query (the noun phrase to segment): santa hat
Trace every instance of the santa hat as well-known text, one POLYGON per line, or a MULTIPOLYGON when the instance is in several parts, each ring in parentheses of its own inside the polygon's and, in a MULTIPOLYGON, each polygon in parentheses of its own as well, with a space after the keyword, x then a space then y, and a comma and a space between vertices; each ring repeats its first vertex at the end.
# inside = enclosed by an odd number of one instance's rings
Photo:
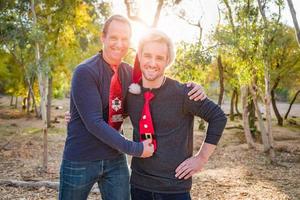
POLYGON ((138 53, 135 58, 133 71, 132 78, 132 82, 130 86, 129 87, 129 92, 133 94, 140 94, 141 92, 141 85, 140 87, 139 83, 142 77, 142 73, 140 67, 140 63, 138 57, 138 53))

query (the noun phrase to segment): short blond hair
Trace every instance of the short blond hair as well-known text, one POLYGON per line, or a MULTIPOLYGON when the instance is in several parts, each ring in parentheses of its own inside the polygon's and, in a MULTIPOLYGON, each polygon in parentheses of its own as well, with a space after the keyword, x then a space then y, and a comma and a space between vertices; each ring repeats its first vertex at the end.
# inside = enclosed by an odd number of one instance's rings
POLYGON ((167 66, 170 66, 173 62, 175 58, 175 51, 173 43, 170 37, 168 36, 163 32, 156 29, 152 29, 148 32, 140 39, 138 47, 138 55, 140 59, 142 52, 142 51, 144 47, 147 43, 153 42, 164 43, 167 45, 168 51, 168 59, 167 66))

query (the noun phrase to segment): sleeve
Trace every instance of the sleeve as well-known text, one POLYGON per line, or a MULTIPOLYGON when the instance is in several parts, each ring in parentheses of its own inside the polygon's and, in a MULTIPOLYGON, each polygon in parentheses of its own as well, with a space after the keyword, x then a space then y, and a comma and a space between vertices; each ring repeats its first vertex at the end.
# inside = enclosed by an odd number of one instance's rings
POLYGON ((206 135, 205 142, 210 144, 217 145, 221 137, 227 121, 226 115, 220 107, 208 98, 202 101, 197 101, 189 100, 188 96, 187 94, 189 89, 185 87, 184 102, 184 111, 185 113, 200 117, 201 118, 208 122, 208 126, 206 135))
POLYGON ((130 155, 135 156, 140 156, 143 151, 143 144, 131 141, 127 139, 122 135, 114 129, 109 126, 104 120, 103 116, 102 103, 102 99, 97 87, 96 79, 91 71, 86 67, 79 66, 74 73, 72 81, 72 97, 74 101, 75 105, 84 124, 87 129, 90 133, 94 135, 100 140, 113 148, 130 155))

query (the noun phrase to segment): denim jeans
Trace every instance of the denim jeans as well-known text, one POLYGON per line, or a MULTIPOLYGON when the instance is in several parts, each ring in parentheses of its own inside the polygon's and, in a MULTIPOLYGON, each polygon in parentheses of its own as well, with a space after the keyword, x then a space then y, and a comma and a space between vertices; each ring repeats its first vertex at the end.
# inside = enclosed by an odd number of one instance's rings
POLYGON ((105 200, 130 200, 129 185, 129 173, 126 156, 121 154, 118 158, 111 160, 87 161, 75 161, 63 160, 61 165, 60 176, 59 199, 62 200, 86 200, 93 185, 97 182, 100 190, 102 199, 105 200))
POLYGON ((132 200, 191 200, 190 194, 189 192, 183 193, 160 193, 147 191, 140 189, 137 188, 131 185, 131 194, 132 200))

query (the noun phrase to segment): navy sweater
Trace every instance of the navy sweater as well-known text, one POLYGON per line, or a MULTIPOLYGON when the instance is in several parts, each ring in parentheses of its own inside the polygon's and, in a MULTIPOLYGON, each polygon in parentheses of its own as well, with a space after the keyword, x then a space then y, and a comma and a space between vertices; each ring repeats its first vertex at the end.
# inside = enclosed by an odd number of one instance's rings
MULTIPOLYGON (((75 161, 90 161, 116 158, 121 152, 135 156, 141 156, 143 149, 142 143, 134 142, 128 140, 115 130, 108 125, 108 103, 110 83, 113 72, 109 65, 104 61, 101 53, 100 53, 81 63, 75 70, 72 81, 70 105, 71 119, 68 125, 68 131, 64 150, 63 159, 75 161)), ((128 64, 122 63, 119 68, 119 75, 122 85, 123 97, 125 98, 131 79, 132 68, 128 64)))
MULTIPOLYGON (((221 136, 227 120, 225 115, 221 108, 209 99, 198 101, 189 100, 188 94, 188 88, 184 85, 174 80, 167 78, 166 81, 160 88, 152 90, 155 96, 150 103, 151 111, 157 143, 157 150, 152 157, 146 158, 133 158, 131 166, 132 169, 131 182, 135 187, 149 191, 167 193, 176 193, 187 192, 191 189, 192 179, 184 180, 175 178, 175 169, 186 159, 192 156, 193 152, 193 134, 194 116, 199 116, 209 123, 205 142, 216 145, 221 136)), ((128 93, 127 100, 127 109, 134 128, 134 141, 140 141, 139 128, 139 121, 141 117, 144 103, 143 94, 135 95, 128 93)), ((143 92, 147 90, 143 88, 143 92)))

